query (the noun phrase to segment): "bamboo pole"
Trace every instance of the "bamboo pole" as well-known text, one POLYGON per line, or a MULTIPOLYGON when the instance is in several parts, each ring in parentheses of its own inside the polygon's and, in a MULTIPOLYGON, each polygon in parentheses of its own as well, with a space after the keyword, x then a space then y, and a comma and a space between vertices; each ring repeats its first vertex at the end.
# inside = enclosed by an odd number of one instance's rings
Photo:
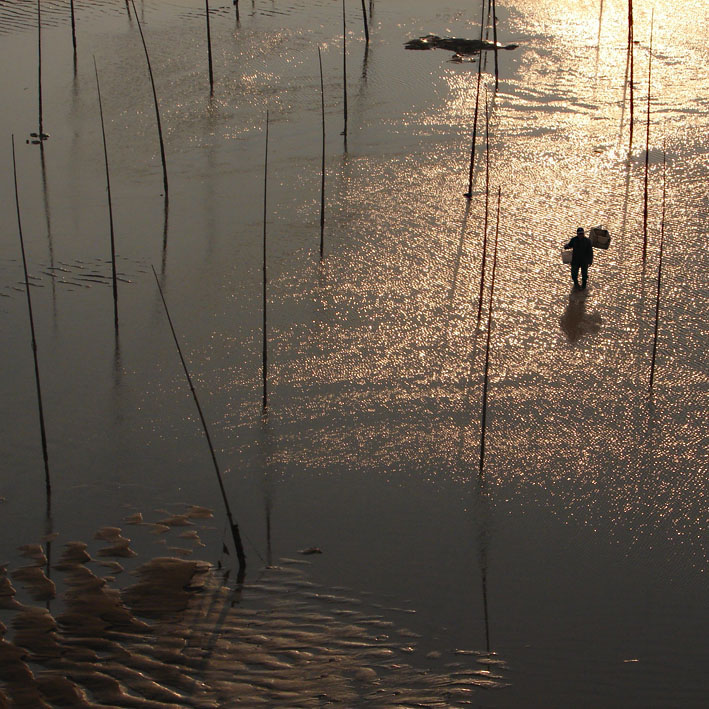
POLYGON ((270 499, 267 499, 265 507, 266 536, 267 552, 266 563, 268 567, 272 567, 272 545, 271 522, 271 509, 272 503, 270 499))
POLYGON ((110 232, 110 240, 112 267, 113 289, 114 311, 114 320, 115 328, 118 329, 118 305, 117 282, 116 261, 113 214, 110 178, 105 129, 99 78, 95 57, 94 55, 94 63, 101 123, 106 179, 110 232))
POLYGON ((162 129, 160 117, 159 106, 151 64, 147 47, 142 29, 141 23, 139 19, 134 0, 130 0, 135 16, 145 54, 153 94, 161 156, 163 171, 163 175, 165 195, 165 199, 168 200, 168 180, 164 145, 162 129))
POLYGON ((189 386, 198 411, 203 430, 209 447, 213 463, 232 533, 240 569, 245 569, 246 559, 238 527, 233 518, 223 482, 222 476, 211 439, 207 423, 200 404, 185 360, 179 342, 157 274, 154 267, 152 268, 168 321, 189 386))
POLYGON ((666 207, 666 153, 663 148, 663 181, 662 204, 662 211, 660 237, 659 262, 657 284, 655 322, 651 363, 649 386, 651 393, 653 389, 656 360, 659 321, 659 316, 661 292, 661 281, 663 257, 664 238, 666 207))
POLYGON ((76 31, 75 22, 75 17, 74 0, 70 0, 71 21, 72 35, 72 39, 74 56, 76 57, 77 49, 76 31))
POLYGON ((267 194, 268 160, 269 122, 269 113, 267 109, 266 118, 265 151, 264 170, 264 192, 263 215, 263 267, 262 314, 263 314, 262 335, 262 367, 263 399, 262 403, 264 415, 267 411, 268 403, 268 357, 267 334, 267 194))
POLYGON ((322 260, 324 256, 324 236, 325 214, 325 150, 326 146, 325 117, 324 86, 321 51, 320 47, 318 47, 318 52, 320 76, 321 100, 322 138, 321 184, 320 221, 320 259, 322 260))
POLYGON ((630 56, 628 51, 626 54, 626 63, 623 84, 623 91, 621 105, 622 103, 619 131, 618 136, 617 149, 619 149, 622 141, 622 132, 624 123, 626 108, 626 98, 628 91, 629 65, 630 56))
POLYGON ((44 415, 41 388, 36 338, 29 281, 26 256, 21 221, 21 217, 17 179, 17 175, 14 134, 12 140, 13 172, 18 229, 21 248, 29 317, 31 334, 31 338, 34 366, 41 440, 45 474, 45 483, 47 503, 49 508, 51 494, 51 486, 48 459, 48 450, 44 415))
MULTIPOLYGON (((474 172, 477 125, 479 110, 479 99, 482 68, 482 58, 483 50, 480 48, 478 66, 475 103, 471 148, 468 181, 468 190, 464 195, 469 201, 473 196, 472 188, 474 172)), ((485 0, 482 0, 482 10, 480 34, 481 43, 483 38, 484 17, 485 7, 485 0)))
POLYGON ((498 194, 497 213, 493 262, 491 281, 487 331, 486 352, 484 371, 481 424, 479 471, 479 475, 482 476, 484 472, 486 433, 487 407, 489 375, 489 363, 491 332, 491 323, 492 317, 497 255, 500 211, 501 195, 501 188, 498 188, 498 194))
POLYGON ((162 246, 161 269, 161 277, 165 277, 166 262, 167 252, 168 234, 169 212, 169 204, 166 199, 164 203, 163 228, 163 242, 162 246))
POLYGON ((487 554, 485 554, 484 563, 482 570, 482 589, 483 601, 484 621, 485 629, 486 649, 487 653, 490 653, 490 636, 489 617, 488 604, 487 581, 487 554))
POLYGON ((368 26, 367 13, 365 4, 365 0, 361 0, 363 17, 364 29, 366 41, 367 46, 369 43, 369 30, 368 26))
POLYGON ((41 7, 40 0, 37 0, 37 35, 38 57, 38 140, 40 141, 44 140, 43 119, 43 107, 42 84, 42 52, 41 29, 41 7))
POLYGON ((345 0, 342 0, 343 41, 343 90, 344 112, 344 126, 342 134, 345 138, 345 148, 347 143, 347 129, 348 117, 347 94, 347 74, 346 51, 346 28, 345 5, 345 0))
POLYGON ((647 114, 646 123, 645 165, 644 178, 644 194, 643 217, 643 250, 642 254, 643 262, 646 258, 647 252, 648 226, 648 191, 649 169, 649 152, 650 130, 651 89, 653 33, 654 25, 654 8, 651 17, 651 29, 649 53, 648 76, 647 114))
POLYGON ((634 114, 634 45, 633 16, 633 7, 632 0, 628 0, 628 45, 629 67, 629 152, 633 151, 632 150, 634 114))
POLYGON ((600 40, 601 36, 602 20, 604 8, 604 0, 600 0, 599 17, 598 25, 597 46, 597 51, 600 47, 600 40))
POLYGON ((209 73, 210 95, 213 95, 214 89, 213 64, 212 59, 212 50, 210 26, 209 5, 209 0, 205 0, 206 18, 206 26, 208 50, 208 63, 209 73))
POLYGON ((497 30, 496 15, 496 4, 495 0, 492 0, 492 8, 493 30, 494 54, 495 76, 495 92, 498 92, 499 82, 499 75, 498 52, 497 30))
POLYGON ((477 319, 477 325, 479 326, 481 318, 482 310, 486 264, 487 237, 488 227, 489 201, 489 116, 487 90, 486 91, 485 109, 486 129, 486 162, 485 185, 485 206, 484 225, 483 246, 479 298, 479 305, 477 319))
MULTIPOLYGON (((487 0, 487 18, 485 24, 485 40, 487 41, 489 38, 490 22, 491 12, 492 0, 487 0)), ((487 65, 487 51, 485 54, 484 68, 486 71, 487 65)), ((483 0, 483 4, 486 2, 483 0)))

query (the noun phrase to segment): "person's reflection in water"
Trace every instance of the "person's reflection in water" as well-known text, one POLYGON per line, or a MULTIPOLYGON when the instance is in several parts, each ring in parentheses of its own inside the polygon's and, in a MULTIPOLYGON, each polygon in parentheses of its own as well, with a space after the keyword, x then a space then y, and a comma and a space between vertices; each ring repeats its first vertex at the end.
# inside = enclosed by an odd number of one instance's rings
POLYGON ((598 333, 601 327, 602 319, 598 313, 586 314, 586 294, 574 289, 570 294, 567 307, 560 319, 560 324, 569 342, 576 342, 586 335, 592 335, 598 333))

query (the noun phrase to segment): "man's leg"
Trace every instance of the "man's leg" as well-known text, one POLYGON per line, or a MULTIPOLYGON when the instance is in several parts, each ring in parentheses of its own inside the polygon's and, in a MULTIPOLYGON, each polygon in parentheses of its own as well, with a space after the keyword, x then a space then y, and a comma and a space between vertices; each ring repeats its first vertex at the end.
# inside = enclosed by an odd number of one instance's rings
POLYGON ((586 288, 588 273, 588 265, 584 264, 581 267, 582 279, 581 286, 582 290, 586 288))
POLYGON ((571 269, 571 273, 572 279, 576 287, 579 287, 578 276, 579 266, 577 265, 572 264, 571 269))

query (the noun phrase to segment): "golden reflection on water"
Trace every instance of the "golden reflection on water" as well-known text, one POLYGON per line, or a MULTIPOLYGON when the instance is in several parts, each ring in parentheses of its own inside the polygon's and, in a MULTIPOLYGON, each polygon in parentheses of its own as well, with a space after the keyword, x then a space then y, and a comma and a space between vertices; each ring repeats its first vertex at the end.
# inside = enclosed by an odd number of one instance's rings
MULTIPOLYGON (((680 488, 649 482, 658 471, 679 475, 683 455, 697 465, 702 449, 692 423, 669 426, 696 409, 692 388, 707 380, 695 344, 702 338, 687 323, 675 284, 682 272, 681 242, 689 236, 689 226, 679 218, 696 183, 692 175, 694 140, 699 132, 696 116, 685 109, 692 98, 673 58, 685 50, 672 44, 683 23, 675 13, 657 7, 653 83, 651 146, 666 140, 670 156, 690 151, 681 166, 670 157, 668 227, 671 243, 663 303, 663 383, 649 404, 647 384, 659 226, 660 187, 657 148, 651 154, 649 260, 642 265, 642 185, 646 48, 636 46, 635 136, 633 154, 627 158, 628 114, 624 102, 626 5, 606 2, 601 20, 599 71, 594 70, 599 17, 597 3, 520 4, 516 20, 526 32, 546 35, 502 57, 517 69, 490 106, 490 185, 503 187, 498 286, 493 320, 491 466, 497 484, 522 495, 539 486, 568 513, 594 519, 600 513, 617 526, 651 527, 644 515, 668 527, 668 534, 694 526, 707 490, 695 469, 680 488), (588 228, 603 222, 614 236, 611 250, 597 252, 587 297, 575 299, 558 251, 580 225, 588 228), (601 489, 608 508, 602 513, 594 508, 601 489), (667 134, 665 113, 673 111, 673 131, 667 134), (679 503, 682 514, 669 514, 679 503)), ((294 343, 284 331, 275 385, 289 391, 278 414, 284 426, 307 419, 309 429, 290 436, 292 459, 324 472, 334 465, 385 471, 393 468, 434 481, 440 476, 467 480, 476 456, 482 338, 476 324, 484 222, 485 147, 484 90, 481 95, 474 199, 467 212, 462 196, 475 97, 475 65, 447 67, 440 69, 448 94, 420 115, 404 114, 402 121, 421 140, 414 155, 356 157, 337 181, 335 228, 350 236, 328 263, 325 286, 311 291, 321 307, 310 343, 294 343), (452 128, 459 133, 456 145, 436 139, 452 128)), ((650 17, 637 11, 635 39, 643 38, 650 17)), ((492 239, 493 217, 490 205, 487 238, 492 239)))

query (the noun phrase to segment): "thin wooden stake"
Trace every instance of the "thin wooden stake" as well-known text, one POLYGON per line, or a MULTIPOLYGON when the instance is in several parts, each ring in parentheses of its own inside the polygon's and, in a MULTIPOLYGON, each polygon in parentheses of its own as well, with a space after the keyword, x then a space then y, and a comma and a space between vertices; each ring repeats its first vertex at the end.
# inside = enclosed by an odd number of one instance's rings
POLYGON ((163 136, 160 117, 159 106, 151 64, 147 47, 139 18, 136 9, 134 0, 130 0, 135 16, 146 58, 153 96, 161 155, 163 174, 165 195, 165 199, 168 200, 168 180, 163 136))
POLYGON ((647 254, 648 226, 648 190, 649 168, 649 152, 650 130, 651 89, 652 50, 653 44, 654 14, 654 8, 651 17, 651 29, 649 55, 648 76, 648 87, 647 108, 646 131, 645 160, 644 185, 643 227, 643 234, 644 236, 642 257, 644 262, 647 254))
POLYGON ((633 7, 632 0, 628 0, 628 42, 629 64, 629 152, 632 152, 634 115, 634 41, 633 18, 633 7))
POLYGON ((604 8, 604 0, 600 0, 599 17, 598 29, 597 42, 597 50, 600 49, 600 40, 601 36, 602 20, 604 8))
POLYGON ((481 557, 482 575, 481 573, 484 619, 485 629, 486 647, 486 651, 490 654, 490 636, 489 615, 488 604, 487 581, 487 554, 485 550, 484 554, 481 552, 481 557))
POLYGON ((347 142, 347 127, 348 117, 347 94, 347 74, 346 51, 346 29, 345 6, 345 0, 342 0, 343 38, 343 84, 344 116, 344 127, 342 133, 345 138, 345 147, 347 142))
POLYGON ((326 146, 325 117, 324 86, 321 52, 320 47, 318 47, 318 52, 320 75, 321 101, 322 133, 322 150, 321 173, 321 192, 320 215, 320 259, 322 260, 324 256, 324 236, 325 214, 325 150, 326 146))
POLYGON ((208 50, 209 84, 210 82, 210 95, 213 95, 214 89, 214 80, 213 73, 212 52, 209 7, 209 1, 205 0, 206 18, 206 26, 208 50))
MULTIPOLYGON (((481 47, 479 54, 474 115, 469 169, 468 184, 468 190, 464 195, 469 201, 473 195, 472 188, 474 172, 475 154, 477 126, 479 110, 479 100, 481 79, 482 67, 482 57, 483 51, 481 47)), ((482 0, 482 10, 480 36, 480 40, 482 43, 484 22, 485 0, 482 0)))
POLYGON ((75 19, 74 0, 70 0, 71 20, 72 35, 72 39, 74 55, 76 55, 77 49, 76 30, 75 23, 75 19))
MULTIPOLYGON (((486 42, 489 39, 490 21, 492 2, 492 0, 487 0, 487 17, 485 25, 485 38, 486 42)), ((487 66, 487 50, 485 53, 484 69, 486 70, 487 66)), ((482 1, 485 2, 485 0, 482 1)))
POLYGON ((363 17, 364 27, 365 36, 367 45, 369 42, 369 30, 368 26, 367 13, 365 4, 365 0, 361 0, 363 17))
POLYGON ((622 140, 622 132, 624 123, 626 108, 626 98, 628 91, 629 64, 630 58, 630 53, 626 51, 626 62, 623 83, 623 87, 622 102, 620 122, 617 147, 619 148, 622 140))
POLYGON ((661 290, 661 282, 665 225, 666 205, 666 153, 663 148, 663 182, 662 205, 662 210, 660 238, 659 261, 657 283, 655 322, 649 386, 651 393, 653 389, 656 360, 659 321, 659 317, 661 290))
POLYGON ((105 166, 110 232, 110 239, 112 266, 113 288, 114 312, 114 318, 115 328, 118 328, 118 305, 117 280, 114 229, 110 177, 106 138, 99 79, 95 56, 94 57, 94 63, 96 79, 102 134, 105 166))
POLYGON ((484 471, 486 435, 487 403, 488 396, 490 341, 491 339, 491 324, 493 309, 493 304, 497 255, 501 196, 501 188, 498 188, 498 197, 496 227, 490 293, 490 300, 488 318, 486 348, 486 355, 484 371, 481 424, 479 475, 482 476, 484 471))
POLYGON ((262 352, 263 412, 266 413, 268 405, 268 368, 267 323, 267 193, 268 159, 269 123, 269 113, 267 109, 266 118, 265 153, 264 168, 264 192, 263 215, 263 291, 262 308, 263 312, 262 341, 262 352))
POLYGON ((239 7, 239 0, 233 0, 233 2, 235 9, 236 21, 238 24, 240 20, 239 7))
POLYGON ((496 4, 495 0, 492 0, 492 8, 493 30, 494 52, 495 74, 495 92, 498 92, 499 80, 498 48, 496 16, 496 4))
POLYGON ((41 11, 40 0, 37 0, 37 33, 38 55, 38 139, 40 142, 44 140, 43 121, 42 69, 42 52, 41 29, 42 22, 41 19, 41 11))
POLYGON ((233 518, 223 482, 222 476, 211 439, 207 423, 200 404, 185 360, 179 342, 159 280, 154 267, 152 268, 168 321, 189 386, 198 411, 203 430, 209 447, 212 459, 232 533, 240 569, 245 569, 246 559, 238 527, 233 518))
POLYGON ((483 247, 479 299, 479 305, 477 319, 478 327, 481 319, 482 310, 486 264, 487 234, 488 230, 489 196, 489 116, 487 90, 486 91, 485 109, 486 127, 486 163, 485 186, 485 205, 484 226, 483 247))
POLYGON ((42 450, 44 463, 47 503, 48 507, 51 495, 51 486, 48 459, 48 450, 42 398, 36 338, 26 257, 21 221, 17 176, 14 134, 12 140, 13 172, 18 229, 21 249, 29 317, 31 333, 38 407, 42 450))

